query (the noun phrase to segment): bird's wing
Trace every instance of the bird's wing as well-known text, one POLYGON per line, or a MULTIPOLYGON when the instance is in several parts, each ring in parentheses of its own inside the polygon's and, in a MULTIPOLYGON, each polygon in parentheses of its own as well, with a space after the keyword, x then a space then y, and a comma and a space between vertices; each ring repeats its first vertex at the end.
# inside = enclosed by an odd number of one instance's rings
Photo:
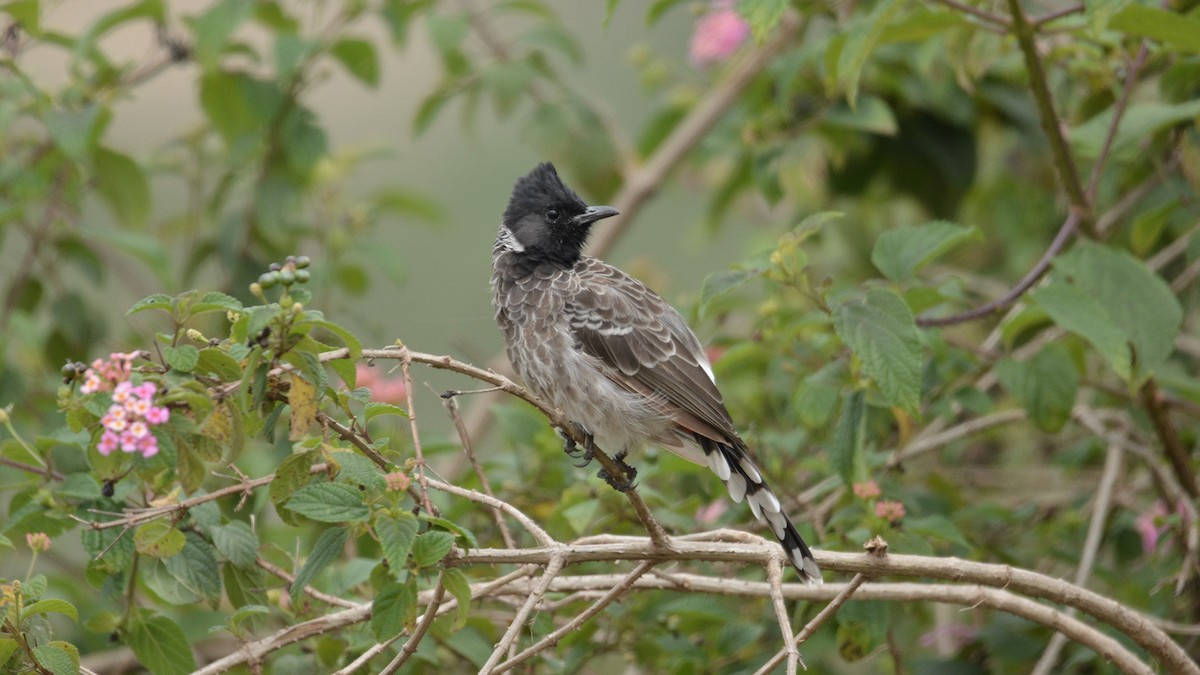
POLYGON ((679 313, 659 296, 644 285, 621 271, 596 259, 585 258, 576 264, 573 288, 563 310, 581 348, 607 366, 609 377, 625 388, 653 397, 663 405, 667 414, 686 430, 724 443, 740 441, 715 383, 709 362, 698 340, 679 313))

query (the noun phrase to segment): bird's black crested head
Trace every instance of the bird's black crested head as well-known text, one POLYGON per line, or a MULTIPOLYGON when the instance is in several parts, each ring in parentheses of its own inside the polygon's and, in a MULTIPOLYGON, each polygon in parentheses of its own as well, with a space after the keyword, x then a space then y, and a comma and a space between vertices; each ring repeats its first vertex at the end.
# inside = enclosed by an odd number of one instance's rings
POLYGON ((501 238, 508 249, 535 260, 565 267, 573 265, 580 257, 592 224, 596 221, 618 214, 616 210, 605 206, 589 206, 573 191, 563 184, 552 164, 547 162, 541 164, 517 181, 504 214, 501 238))

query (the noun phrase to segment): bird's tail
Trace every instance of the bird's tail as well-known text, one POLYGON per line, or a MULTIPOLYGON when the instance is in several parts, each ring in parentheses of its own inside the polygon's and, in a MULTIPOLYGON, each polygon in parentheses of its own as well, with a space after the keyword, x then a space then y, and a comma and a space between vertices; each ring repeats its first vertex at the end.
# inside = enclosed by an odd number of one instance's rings
POLYGON ((756 518, 767 523, 788 555, 789 560, 799 573, 802 580, 810 584, 822 584, 820 570, 809 548, 783 510, 780 501, 774 494, 745 450, 734 445, 717 442, 697 434, 696 438, 705 455, 709 467, 725 484, 732 499, 739 503, 745 498, 756 518))

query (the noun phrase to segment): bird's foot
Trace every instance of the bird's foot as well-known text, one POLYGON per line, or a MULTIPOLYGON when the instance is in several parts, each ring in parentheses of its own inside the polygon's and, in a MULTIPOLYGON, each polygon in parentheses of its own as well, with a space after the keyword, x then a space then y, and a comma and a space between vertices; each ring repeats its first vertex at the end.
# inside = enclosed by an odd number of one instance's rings
POLYGON ((582 427, 577 424, 572 423, 575 431, 580 435, 584 436, 586 440, 584 448, 581 450, 571 434, 562 428, 557 430, 564 442, 563 449, 566 454, 573 458, 582 460, 576 466, 581 468, 588 465, 594 457, 594 453, 595 445, 593 436, 585 431, 582 427))
POLYGON ((618 467, 621 468, 625 475, 625 480, 619 482, 615 479, 604 469, 600 469, 596 476, 602 479, 610 486, 614 489, 623 493, 635 487, 635 481, 637 474, 637 470, 633 467, 624 461, 627 455, 627 451, 621 451, 615 455, 614 460, 618 467))

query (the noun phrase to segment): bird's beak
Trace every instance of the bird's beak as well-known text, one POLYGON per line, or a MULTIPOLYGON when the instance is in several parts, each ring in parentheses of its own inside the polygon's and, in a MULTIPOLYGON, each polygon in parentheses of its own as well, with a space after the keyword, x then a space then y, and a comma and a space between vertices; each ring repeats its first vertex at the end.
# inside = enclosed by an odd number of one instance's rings
POLYGON ((585 226, 602 219, 618 215, 619 211, 611 207, 605 206, 590 206, 584 212, 573 219, 574 224, 578 226, 585 226))

